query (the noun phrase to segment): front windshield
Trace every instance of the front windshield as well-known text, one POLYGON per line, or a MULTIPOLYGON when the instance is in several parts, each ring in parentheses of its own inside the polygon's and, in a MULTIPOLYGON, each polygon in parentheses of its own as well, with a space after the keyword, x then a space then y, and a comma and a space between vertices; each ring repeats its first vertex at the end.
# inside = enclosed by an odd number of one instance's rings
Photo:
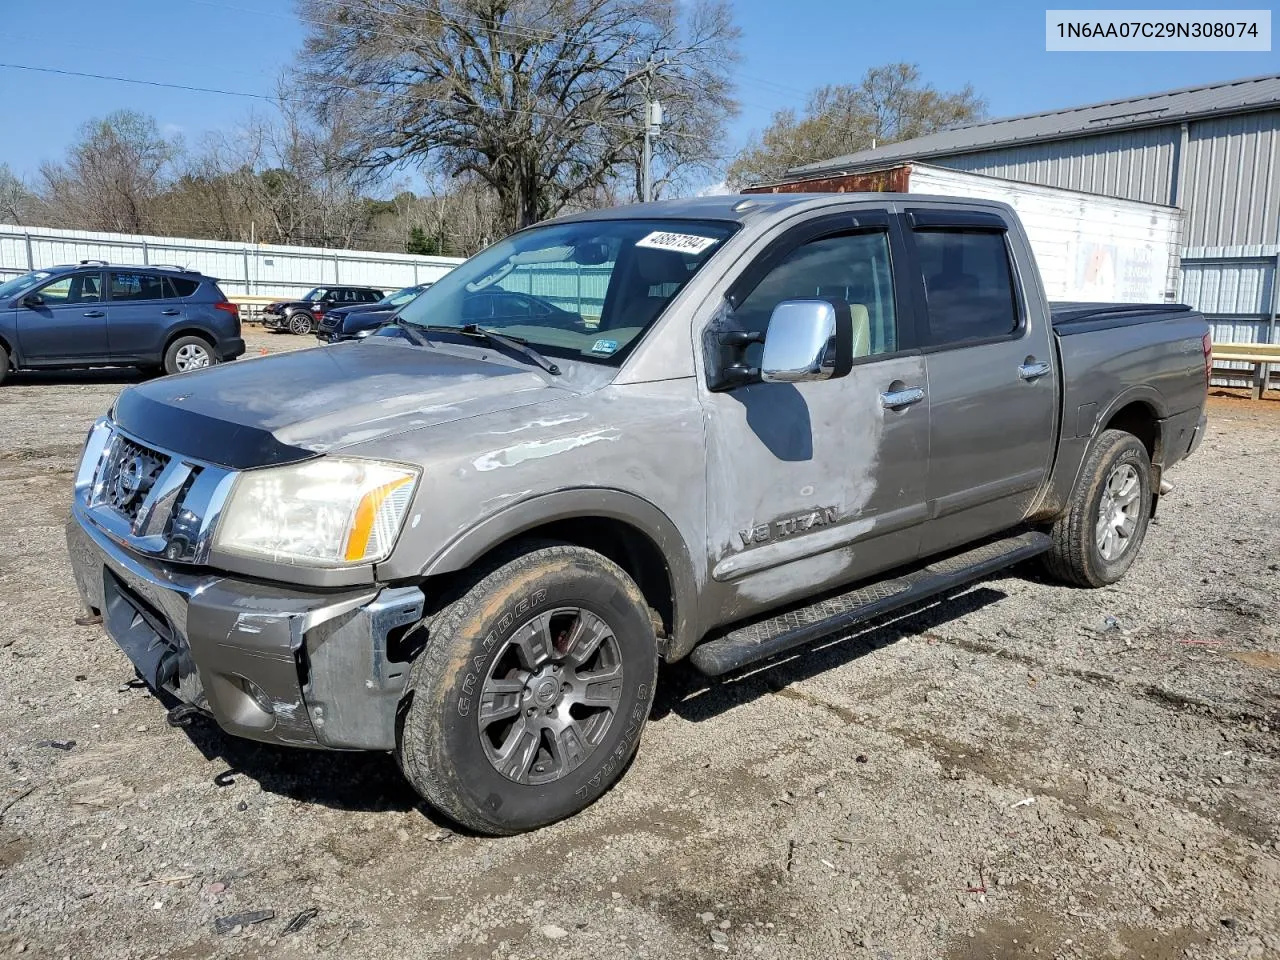
POLYGON ((0 299, 6 299, 26 292, 53 275, 47 271, 34 271, 26 273, 0 284, 0 299))
POLYGON ((429 287, 429 283, 405 288, 385 297, 379 302, 381 305, 396 306, 401 306, 411 301, 429 287))
POLYGON ((314 288, 304 295, 302 299, 305 301, 318 301, 323 299, 327 291, 327 288, 314 288))
POLYGON ((733 232, 735 224, 719 221, 617 219, 549 225, 517 233, 455 268, 400 311, 399 320, 421 325, 475 325, 525 340, 543 354, 617 366, 694 274, 733 232))

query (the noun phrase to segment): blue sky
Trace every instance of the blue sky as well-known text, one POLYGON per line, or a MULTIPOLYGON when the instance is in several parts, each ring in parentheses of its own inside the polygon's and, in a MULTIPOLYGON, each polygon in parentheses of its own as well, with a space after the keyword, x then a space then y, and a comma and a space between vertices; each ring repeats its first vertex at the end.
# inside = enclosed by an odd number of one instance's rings
MULTIPOLYGON (((773 110, 802 104, 807 91, 824 83, 853 82, 870 66, 900 60, 916 62, 927 80, 946 90, 970 83, 988 99, 991 116, 1031 112, 1280 70, 1280 53, 1047 53, 1044 49, 1044 4, 996 0, 983 1, 738 0, 733 7, 743 34, 738 93, 744 110, 732 126, 734 148, 767 123, 773 110)), ((1 61, 256 93, 271 93, 275 77, 299 46, 304 32, 290 0, 11 0, 0 19, 1 61)), ((0 69, 0 96, 6 128, 0 158, 22 176, 34 176, 42 160, 58 159, 84 120, 126 107, 152 114, 164 130, 196 141, 204 130, 233 128, 256 103, 250 99, 0 69)), ((1248 3, 1199 1, 1195 8, 1240 8, 1248 3)))

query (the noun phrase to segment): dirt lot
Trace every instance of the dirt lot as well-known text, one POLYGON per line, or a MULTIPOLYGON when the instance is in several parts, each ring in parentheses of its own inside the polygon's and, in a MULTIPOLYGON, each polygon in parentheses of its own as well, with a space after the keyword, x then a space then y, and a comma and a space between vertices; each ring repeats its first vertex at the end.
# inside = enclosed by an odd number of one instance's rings
MULTIPOLYGON (((161 703, 131 684, 132 668, 98 627, 82 627, 62 538, 74 461, 87 426, 131 377, 100 374, 16 378, 0 390, 0 811, 0 949, 33 956, 110 958, 299 957, 339 952, 351 957, 677 957, 729 955, 788 958, 1280 957, 1280 555, 1279 551, 1280 402, 1215 399, 1213 429, 1197 458, 1180 468, 1138 562, 1121 586, 1089 592, 1047 584, 1032 569, 986 582, 949 601, 748 674, 710 685, 687 667, 668 668, 638 759, 620 786, 579 818, 524 837, 496 840, 457 835, 418 806, 388 757, 295 753, 229 740, 212 727, 169 728, 161 703), (216 933, 214 919, 246 911, 273 911, 272 918, 216 933)), ((249 352, 304 345, 297 338, 257 336, 249 352)))

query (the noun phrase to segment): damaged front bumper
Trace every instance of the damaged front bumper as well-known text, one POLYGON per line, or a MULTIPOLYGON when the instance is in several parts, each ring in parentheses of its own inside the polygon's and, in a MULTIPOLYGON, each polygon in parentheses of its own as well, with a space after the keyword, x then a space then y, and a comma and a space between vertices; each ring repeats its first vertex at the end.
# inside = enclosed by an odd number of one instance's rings
POLYGON ((165 691, 211 715, 225 732, 264 742, 314 748, 388 750, 395 748, 396 710, 408 682, 409 664, 401 640, 422 618, 424 595, 417 587, 377 588, 321 592, 193 572, 133 554, 96 526, 77 501, 67 527, 68 547, 77 585, 86 605, 102 615, 104 628, 153 689, 165 691))

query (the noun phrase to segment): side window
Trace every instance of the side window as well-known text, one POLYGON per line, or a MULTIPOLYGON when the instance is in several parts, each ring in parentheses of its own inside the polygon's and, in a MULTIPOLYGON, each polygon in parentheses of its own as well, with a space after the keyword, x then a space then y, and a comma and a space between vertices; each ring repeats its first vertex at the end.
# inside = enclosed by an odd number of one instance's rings
POLYGON ((938 345, 1008 336, 1016 330, 1018 323, 1015 288, 1004 233, 995 231, 916 230, 914 238, 924 279, 931 344, 938 345))
POLYGON ((199 282, 188 278, 178 278, 165 278, 166 285, 165 298, 185 298, 194 295, 199 286, 199 282))
MULTIPOLYGON (((897 324, 888 235, 884 231, 823 237, 799 246, 764 276, 735 312, 735 317, 745 330, 765 333, 774 308, 784 300, 817 298, 843 300, 849 304, 854 326, 854 357, 891 353, 898 349, 897 324)), ((758 362, 760 347, 755 345, 748 353, 748 362, 758 362)))
POLYGON ((111 298, 114 301, 157 300, 164 298, 164 289, 163 278, 148 274, 116 272, 109 273, 111 298))
POLYGON ((101 300, 100 275, 96 273, 67 275, 46 285, 33 292, 40 296, 48 306, 96 302, 101 300))

